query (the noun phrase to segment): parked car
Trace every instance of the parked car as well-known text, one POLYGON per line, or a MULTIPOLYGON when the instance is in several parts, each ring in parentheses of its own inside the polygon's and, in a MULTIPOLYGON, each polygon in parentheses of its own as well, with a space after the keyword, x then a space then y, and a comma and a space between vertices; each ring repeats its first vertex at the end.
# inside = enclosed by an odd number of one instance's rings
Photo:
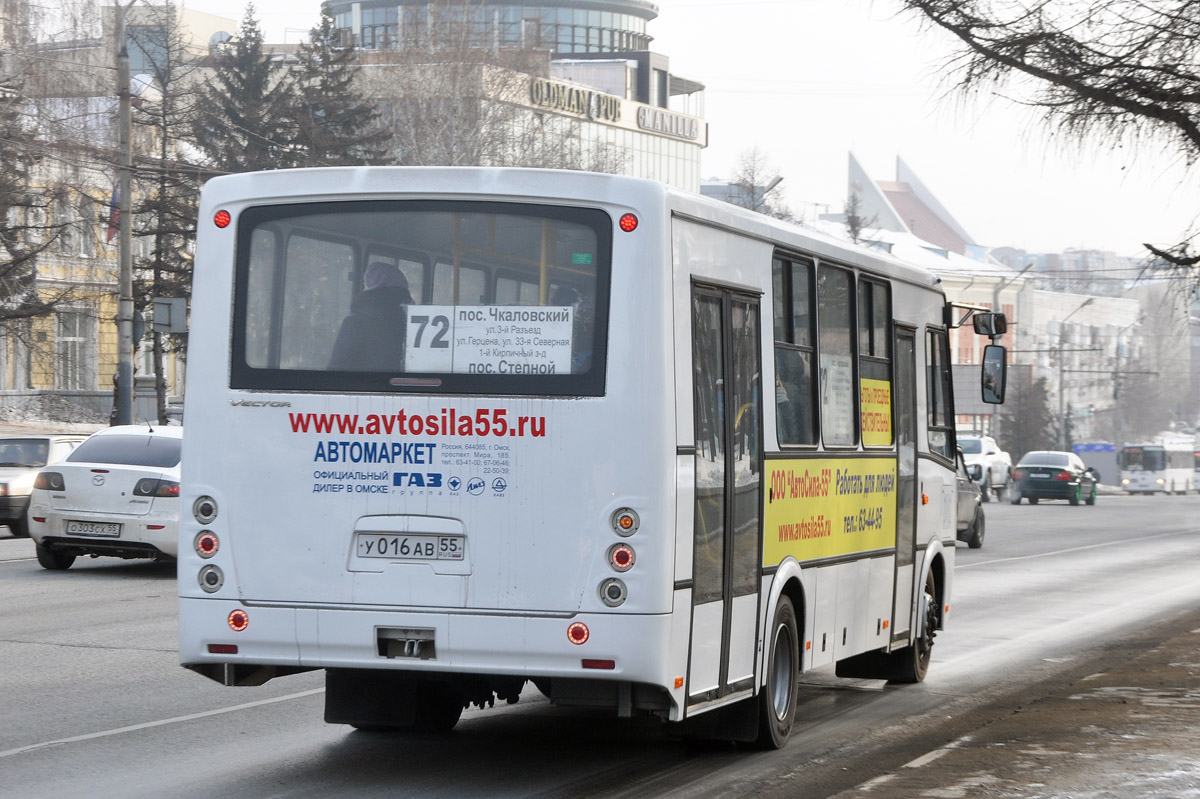
POLYGON ((0 523, 9 527, 14 536, 28 536, 26 514, 36 474, 44 467, 62 460, 85 439, 86 435, 36 435, 9 436, 0 438, 0 523))
POLYGON ((969 435, 958 435, 958 443, 963 452, 968 474, 979 485, 983 502, 990 501, 993 491, 998 501, 1008 500, 1011 487, 1012 463, 1009 454, 1000 448, 995 439, 989 436, 969 435))
POLYGON ((78 555, 111 556, 122 558, 174 558, 178 551, 179 491, 182 427, 131 425, 107 428, 84 440, 65 460, 38 473, 29 503, 28 526, 35 543, 38 562, 48 570, 68 569, 78 555))
POLYGON ((957 540, 966 542, 970 548, 980 548, 983 544, 985 533, 985 519, 980 488, 968 473, 961 448, 957 460, 957 540))
POLYGON ((1040 499, 1065 499, 1072 505, 1077 505, 1082 501, 1091 506, 1096 500, 1098 476, 1094 469, 1087 467, 1079 456, 1071 452, 1059 451, 1032 451, 1022 457, 1013 473, 1012 504, 1019 504, 1022 498, 1027 498, 1030 504, 1037 504, 1040 499))

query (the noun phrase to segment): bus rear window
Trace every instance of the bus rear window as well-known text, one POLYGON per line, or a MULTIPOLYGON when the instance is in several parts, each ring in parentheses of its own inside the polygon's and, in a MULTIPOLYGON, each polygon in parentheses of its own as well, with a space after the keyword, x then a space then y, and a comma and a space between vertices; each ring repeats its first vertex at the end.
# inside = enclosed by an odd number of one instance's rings
POLYGON ((492 394, 598 395, 603 394, 612 227, 609 215, 599 210, 504 203, 383 201, 255 207, 240 214, 231 378, 233 388, 327 391, 427 391, 492 394))

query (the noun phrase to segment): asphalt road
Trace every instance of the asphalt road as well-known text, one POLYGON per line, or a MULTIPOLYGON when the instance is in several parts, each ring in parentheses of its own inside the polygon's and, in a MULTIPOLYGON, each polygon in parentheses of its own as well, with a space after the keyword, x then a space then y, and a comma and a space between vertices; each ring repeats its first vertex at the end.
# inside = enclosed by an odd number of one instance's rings
POLYGON ((301 797, 352 796, 825 797, 871 783, 976 728, 1014 702, 1033 701, 1087 671, 1119 646, 1140 645, 1152 627, 1200 605, 1200 495, 1181 497, 1102 497, 1096 506, 987 504, 987 541, 979 551, 961 547, 949 628, 938 636, 929 677, 921 686, 885 687, 881 682, 836 680, 827 669, 804 676, 797 725, 789 745, 777 753, 746 752, 731 746, 699 746, 674 740, 659 726, 552 707, 534 691, 515 706, 469 711, 448 738, 366 733, 322 723, 322 677, 313 673, 275 680, 259 688, 225 688, 177 667, 175 650, 175 592, 173 567, 145 562, 82 559, 66 573, 40 570, 28 539, 0 540, 0 797, 301 797))

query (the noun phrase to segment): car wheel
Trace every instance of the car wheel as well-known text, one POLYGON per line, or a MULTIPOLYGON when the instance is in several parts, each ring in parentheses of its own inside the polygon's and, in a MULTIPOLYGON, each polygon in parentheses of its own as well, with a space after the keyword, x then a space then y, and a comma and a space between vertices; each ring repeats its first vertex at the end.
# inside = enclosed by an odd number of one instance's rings
POLYGON ((1069 505, 1076 506, 1080 504, 1081 494, 1081 486, 1077 485, 1073 493, 1068 497, 1069 505))
POLYGON ((758 748, 772 750, 781 748, 788 739, 794 720, 799 667, 799 640, 794 607, 790 598, 780 595, 776 609, 771 638, 771 649, 768 657, 766 684, 759 697, 759 733, 754 745, 758 748))
POLYGON ((1029 504, 1033 505, 1037 505, 1039 501, 1039 499, 1040 498, 1031 496, 1028 499, 1029 504))
POLYGON ((985 535, 985 517, 981 508, 979 508, 973 521, 970 530, 970 534, 967 540, 969 548, 982 548, 985 535))
POLYGON ((1097 493, 1097 489, 1094 484, 1089 495, 1085 501, 1087 505, 1091 506, 1095 504, 1096 500, 1097 493))
POLYGON ((29 537, 29 531, 28 520, 23 514, 19 519, 15 520, 9 525, 12 535, 19 537, 29 537))
POLYGON ((71 566, 77 557, 73 554, 57 551, 44 546, 40 543, 36 545, 36 554, 39 564, 44 568, 50 570, 66 570, 71 566))
POLYGON ((983 480, 980 486, 981 498, 982 502, 989 502, 992 489, 989 474, 985 473, 983 480))
POLYGON ((1023 496, 1017 491, 1013 490, 1014 491, 1010 491, 1010 503, 1014 505, 1019 505, 1023 496))

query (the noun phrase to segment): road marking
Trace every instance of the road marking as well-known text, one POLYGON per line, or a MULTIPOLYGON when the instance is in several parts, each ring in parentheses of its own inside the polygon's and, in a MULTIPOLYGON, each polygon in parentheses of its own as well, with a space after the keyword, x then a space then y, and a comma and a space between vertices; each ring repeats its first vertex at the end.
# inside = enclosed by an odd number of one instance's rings
POLYGON ((0 759, 48 747, 114 736, 126 733, 188 721, 216 716, 247 709, 306 697, 322 693, 326 690, 319 688, 269 699, 261 700, 220 709, 191 714, 87 734, 33 744, 0 752, 0 759))
POLYGON ((1105 547, 1123 545, 1161 538, 1182 535, 1191 531, 1180 530, 1132 539, 1124 539, 1040 553, 961 564, 956 563, 954 567, 956 571, 982 566, 1033 559, 1039 559, 1047 557, 1105 547))
POLYGON ((929 752, 903 765, 902 768, 920 768, 934 761, 947 754, 951 750, 948 748, 941 748, 929 752))

